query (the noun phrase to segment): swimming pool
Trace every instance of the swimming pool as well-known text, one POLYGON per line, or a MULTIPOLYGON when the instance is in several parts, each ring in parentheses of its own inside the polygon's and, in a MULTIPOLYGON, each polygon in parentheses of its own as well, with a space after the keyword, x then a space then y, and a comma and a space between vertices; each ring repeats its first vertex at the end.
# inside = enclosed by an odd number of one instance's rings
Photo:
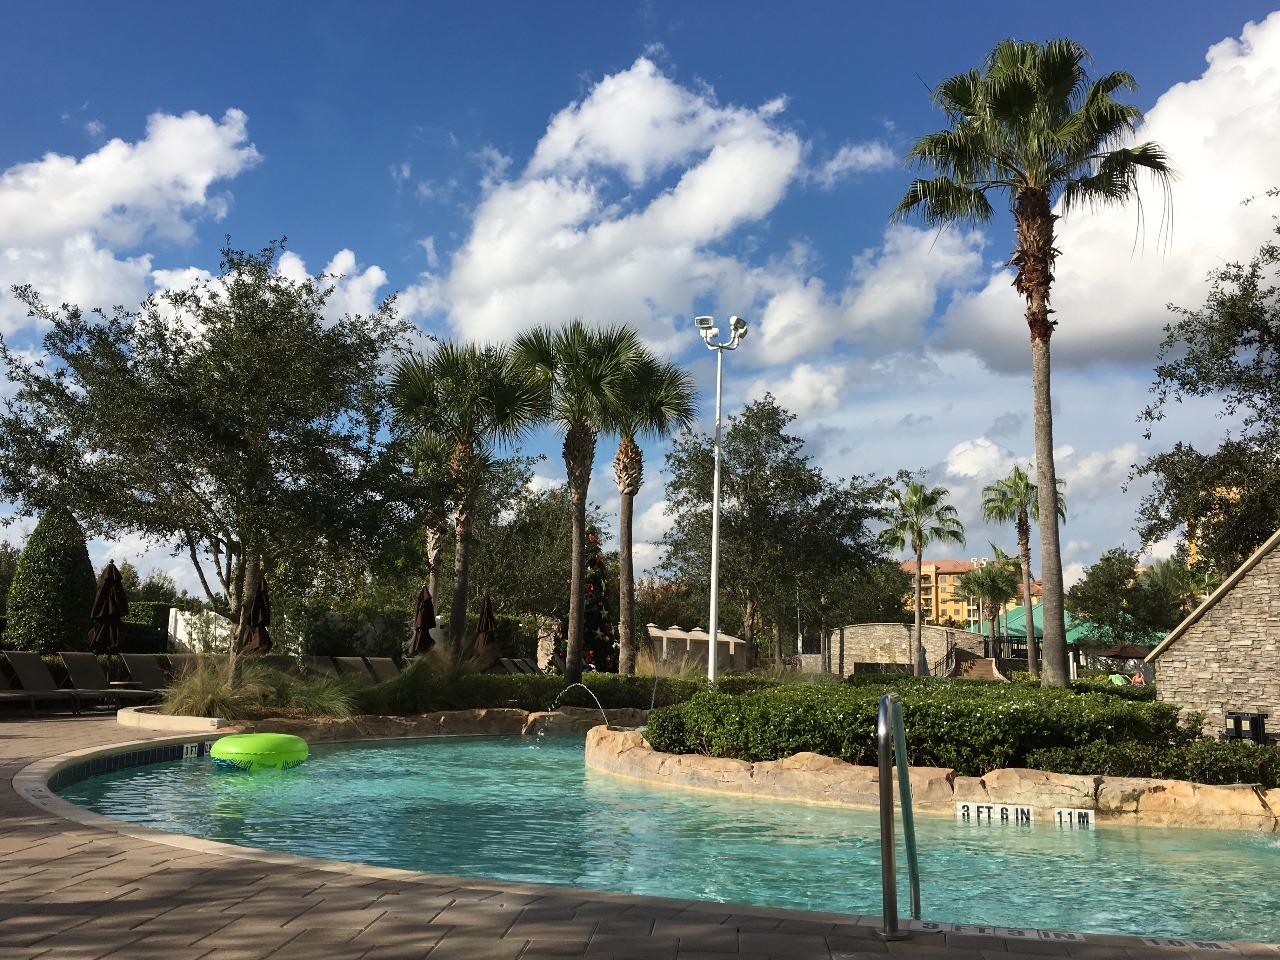
MULTIPOLYGON (((100 813, 154 828, 247 846, 428 872, 684 898, 875 915, 880 911, 878 819, 874 812, 666 791, 618 780, 583 768, 583 737, 516 737, 438 739, 316 746, 309 762, 293 771, 244 774, 216 771, 207 758, 132 768, 77 783, 59 791, 63 797, 100 813)), ((1272 834, 1106 827, 1070 833, 1048 827, 972 826, 942 818, 918 817, 923 913, 926 919, 1087 932, 1274 942, 1280 938, 1280 890, 1272 881, 1280 862, 1280 838, 1272 834)))

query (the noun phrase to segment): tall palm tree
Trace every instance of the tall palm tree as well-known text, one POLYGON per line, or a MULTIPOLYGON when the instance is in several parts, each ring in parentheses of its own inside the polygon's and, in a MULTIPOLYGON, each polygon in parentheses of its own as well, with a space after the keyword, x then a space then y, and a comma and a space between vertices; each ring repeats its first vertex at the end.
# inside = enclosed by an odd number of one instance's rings
POLYGON ((564 432, 562 449, 573 516, 570 597, 566 643, 566 680, 571 683, 581 681, 584 610, 586 507, 597 436, 615 422, 632 370, 644 350, 636 333, 629 327, 590 328, 577 318, 560 329, 536 328, 519 335, 512 346, 515 360, 528 377, 539 386, 544 415, 564 432))
MULTIPOLYGON (((918 213, 926 223, 987 222, 994 212, 986 194, 994 190, 1008 194, 1018 240, 1010 263, 1017 268, 1013 286, 1027 301, 1026 317, 1031 339, 1035 444, 1041 516, 1055 516, 1056 472, 1054 467, 1050 389, 1050 341, 1056 321, 1050 320, 1050 291, 1056 257, 1054 204, 1060 202, 1062 216, 1081 206, 1120 204, 1136 196, 1139 170, 1149 171, 1163 190, 1167 208, 1173 174, 1164 150, 1153 141, 1134 147, 1121 146, 1143 119, 1139 108, 1113 100, 1112 93, 1137 86, 1128 72, 1113 72, 1091 83, 1085 68, 1089 52, 1075 40, 1059 39, 1042 44, 1004 40, 986 56, 983 71, 973 70, 943 81, 934 91, 934 100, 948 116, 949 128, 919 138, 907 156, 919 166, 932 169, 939 176, 914 181, 893 213, 894 220, 918 213)), ((1058 524, 1041 523, 1044 624, 1044 679, 1049 685, 1065 686, 1068 681, 1058 524)))
MULTIPOLYGON (((1018 540, 1025 624, 1027 625, 1028 671, 1037 676, 1039 668, 1032 615, 1030 549, 1030 524, 1032 517, 1039 523, 1040 507, 1037 487, 1025 470, 1015 464, 1008 476, 983 488, 983 518, 985 522, 1013 523, 1018 540)), ((1065 499, 1061 491, 1064 481, 1057 480, 1058 490, 1056 515, 1061 522, 1066 520, 1065 499)))
POLYGON ((440 344, 429 356, 415 355, 403 359, 393 372, 392 401, 398 423, 421 434, 420 450, 435 448, 447 454, 446 471, 451 486, 455 548, 453 595, 451 599, 448 642, 453 655, 461 651, 466 619, 470 550, 474 497, 493 463, 494 444, 513 442, 538 422, 541 415, 540 390, 515 364, 508 348, 448 341, 440 344))
POLYGON ((921 577, 924 548, 933 542, 953 542, 961 545, 965 542, 963 528, 954 506, 948 503, 949 491, 941 486, 926 488, 921 482, 909 481, 905 490, 893 489, 888 491, 887 518, 889 525, 881 534, 881 540, 889 549, 900 550, 909 547, 915 556, 914 629, 913 673, 920 675, 927 673, 922 638, 922 588, 921 577))
POLYGON ((643 454, 636 440, 638 435, 664 437, 693 422, 695 393, 691 377, 681 369, 644 351, 628 375, 613 426, 620 438, 613 464, 614 477, 620 495, 619 520, 619 673, 626 674, 634 673, 636 651, 634 613, 634 571, 632 526, 635 497, 643 484, 643 454))

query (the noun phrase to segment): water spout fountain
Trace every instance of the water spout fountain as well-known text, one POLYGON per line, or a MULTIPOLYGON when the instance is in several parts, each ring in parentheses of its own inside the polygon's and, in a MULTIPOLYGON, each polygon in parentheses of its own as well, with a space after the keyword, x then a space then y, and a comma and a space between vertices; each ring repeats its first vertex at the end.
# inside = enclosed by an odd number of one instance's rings
POLYGON ((581 682, 577 682, 567 686, 558 694, 550 708, 551 712, 557 708, 561 700, 567 692, 575 687, 579 687, 586 691, 595 702, 601 713, 605 727, 609 725, 607 714, 604 709, 598 698, 591 689, 581 682))

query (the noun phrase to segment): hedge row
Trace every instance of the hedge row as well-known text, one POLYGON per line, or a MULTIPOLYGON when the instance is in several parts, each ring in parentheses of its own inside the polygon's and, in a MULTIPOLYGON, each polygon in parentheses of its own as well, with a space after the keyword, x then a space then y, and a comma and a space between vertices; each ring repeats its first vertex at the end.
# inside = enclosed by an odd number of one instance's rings
POLYGON ((1121 777, 1144 777, 1190 781, 1203 784, 1257 783, 1268 789, 1280 787, 1280 747, 1256 745, 1250 742, 1221 742, 1205 739, 1184 745, 1164 747, 1138 743, 1094 743, 1068 748, 1052 748, 1034 751, 1026 759, 1030 768, 1061 773, 1121 777))
MULTIPOLYGON (((665 677, 625 676, 607 673, 585 673, 584 682, 590 692, 579 687, 566 688, 565 680, 560 676, 474 673, 444 674, 423 665, 406 670, 393 681, 369 688, 359 705, 360 712, 387 714, 415 714, 440 710, 507 706, 532 711, 548 710, 555 702, 562 706, 595 707, 597 698, 603 707, 647 709, 684 702, 706 688, 706 681, 665 677)), ((743 675, 723 678, 721 688, 730 692, 753 690, 777 682, 758 676, 743 675)))
MULTIPOLYGON (((1077 694, 1068 690, 967 681, 945 682, 922 680, 892 683, 901 696, 909 760, 914 765, 952 768, 962 775, 978 775, 995 768, 1025 765, 1032 751, 1102 742, 1135 742, 1161 746, 1189 743, 1195 736, 1198 717, 1181 724, 1176 706, 1159 702, 1135 702, 1099 693, 1077 694)), ((685 703, 650 713, 645 736, 657 751, 672 753, 695 753, 753 761, 780 759, 805 750, 862 764, 875 763, 878 702, 885 685, 787 685, 736 695, 700 693, 685 703)))

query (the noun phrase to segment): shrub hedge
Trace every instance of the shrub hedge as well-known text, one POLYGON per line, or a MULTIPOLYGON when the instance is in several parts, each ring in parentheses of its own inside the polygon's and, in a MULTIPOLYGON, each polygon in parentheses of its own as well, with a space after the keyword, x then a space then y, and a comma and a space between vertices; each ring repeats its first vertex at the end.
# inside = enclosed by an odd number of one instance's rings
POLYGON ((59 508, 44 512, 27 541, 16 567, 7 602, 5 642, 10 649, 31 650, 45 654, 87 649, 91 610, 96 590, 94 571, 88 555, 83 532, 75 518, 66 510, 59 508))
MULTIPOLYGON (((559 699, 560 706, 595 707, 597 698, 603 707, 644 709, 683 702, 706 689, 705 681, 666 677, 632 676, 589 672, 583 676, 590 693, 579 688, 566 688, 564 679, 558 676, 485 673, 443 669, 428 659, 414 664, 390 682, 371 687, 366 693, 359 712, 376 713, 411 714, 441 710, 508 706, 531 711, 548 710, 559 699)), ((761 676, 745 675, 722 678, 721 689, 729 691, 747 691, 777 682, 761 676)))
POLYGON ((1069 690, 969 681, 915 679, 853 685, 782 685, 738 695, 699 693, 685 703, 650 713, 645 736, 656 750, 672 753, 696 753, 753 761, 778 759, 806 750, 865 765, 876 761, 875 727, 880 696, 888 686, 897 690, 901 699, 910 761, 913 765, 954 768, 961 775, 977 775, 999 767, 1024 766, 1032 751, 1097 742, 1133 742, 1161 746, 1190 743, 1198 721, 1181 724, 1176 706, 1160 702, 1137 702, 1098 693, 1077 694, 1069 690))
POLYGON ((1280 747, 1242 742, 1223 742, 1204 739, 1187 744, 1167 746, 1139 743, 1112 743, 1096 742, 1073 747, 1050 748, 1033 751, 1028 755, 1027 764, 1030 768, 1062 773, 1122 777, 1145 777, 1191 781, 1203 784, 1257 783, 1268 789, 1280 787, 1280 747))

